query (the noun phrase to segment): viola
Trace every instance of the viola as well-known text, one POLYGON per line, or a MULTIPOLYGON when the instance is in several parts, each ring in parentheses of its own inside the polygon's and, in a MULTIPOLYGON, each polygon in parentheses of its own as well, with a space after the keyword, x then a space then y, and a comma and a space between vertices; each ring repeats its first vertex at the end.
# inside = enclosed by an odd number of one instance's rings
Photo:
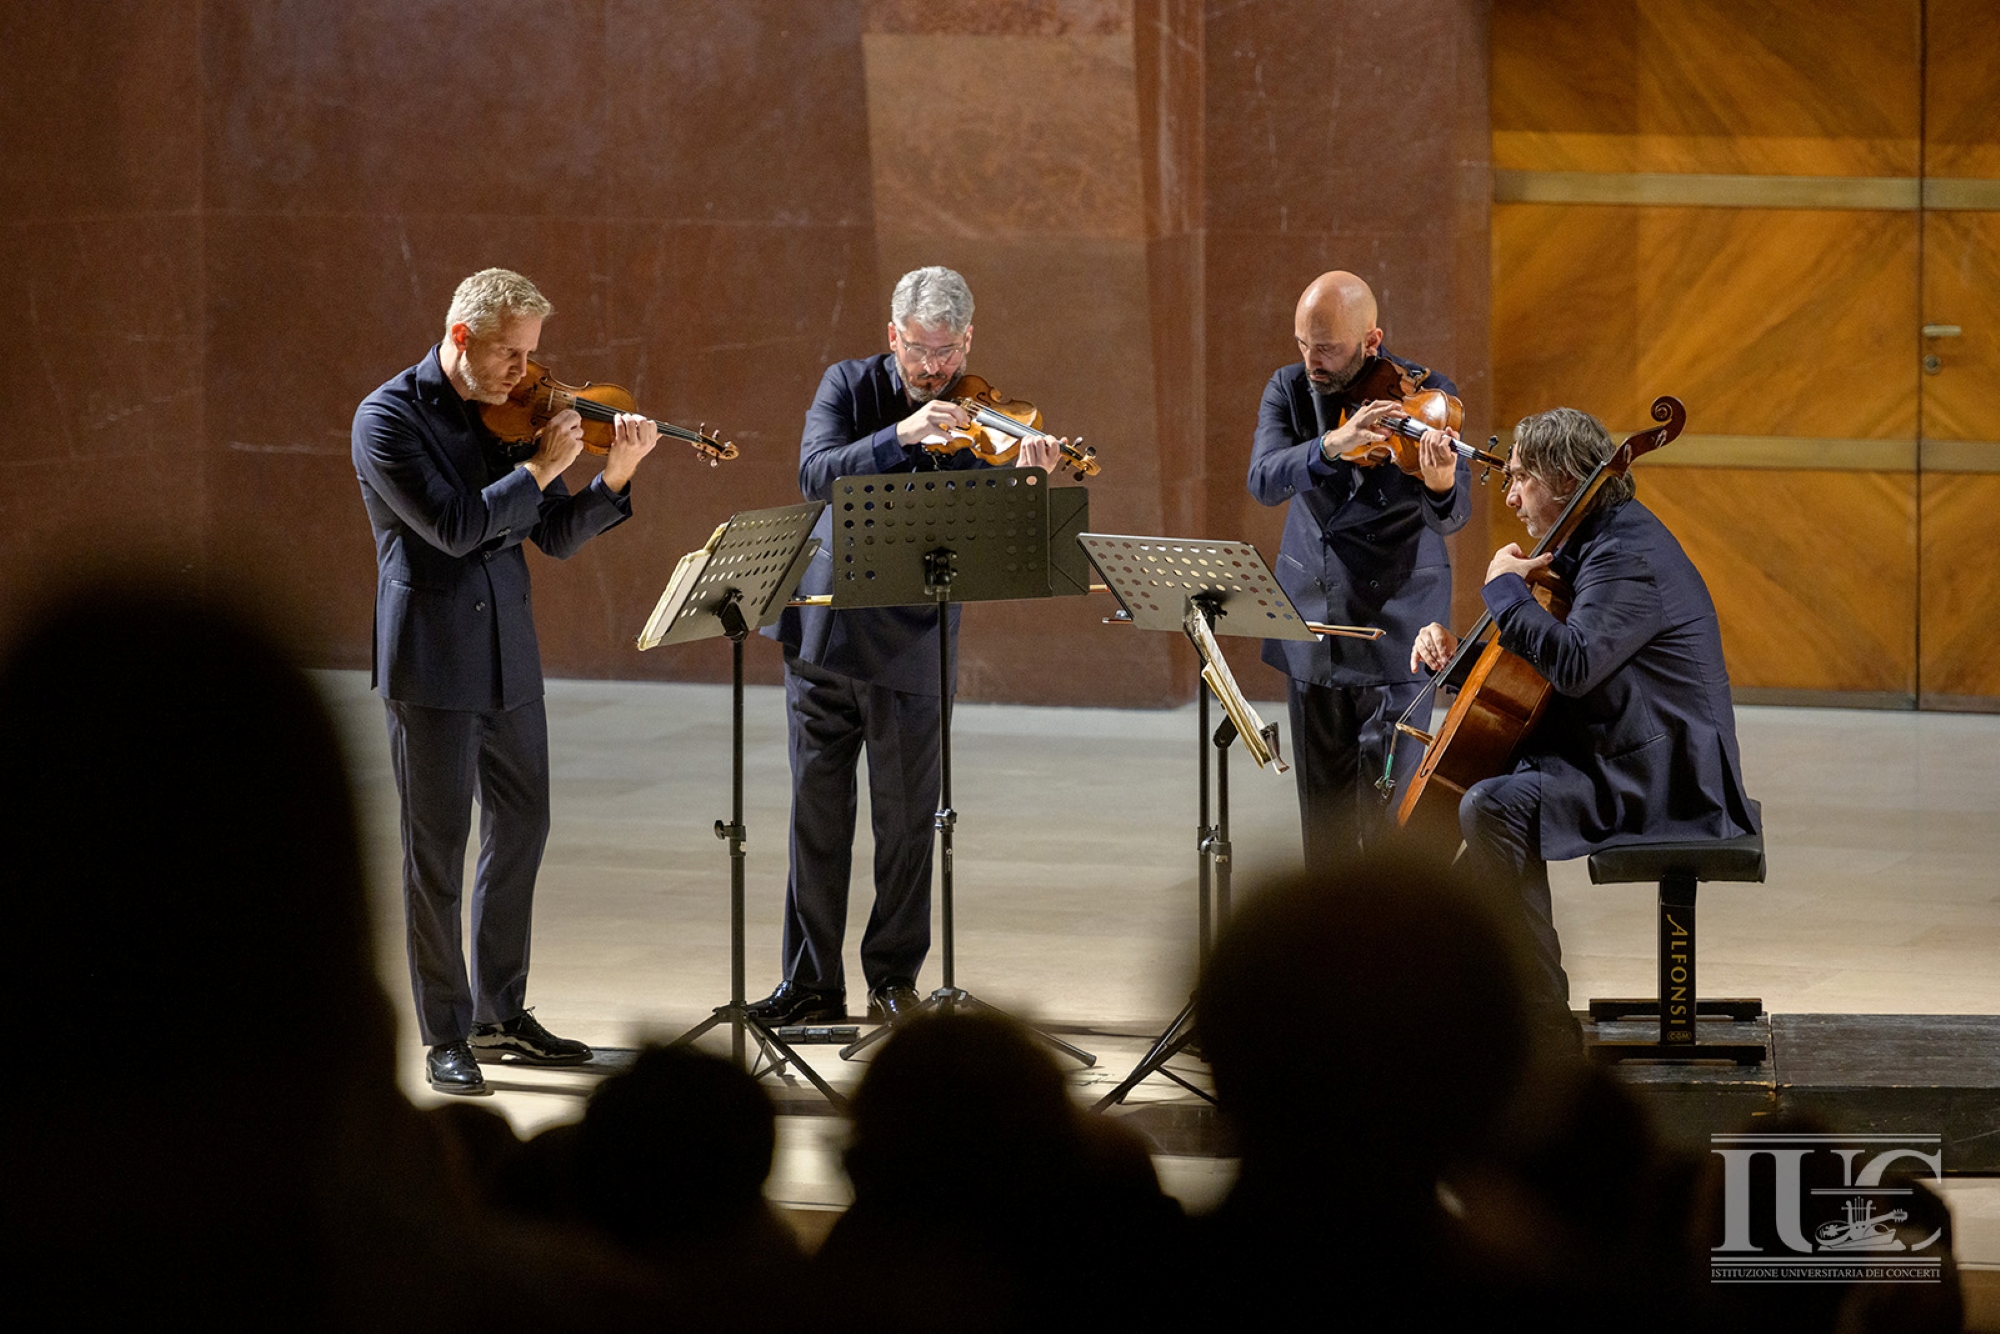
MULTIPOLYGON (((1519 747, 1541 719, 1553 688, 1526 660, 1501 647, 1497 634, 1481 642, 1494 620, 1488 612, 1465 634, 1457 651, 1398 720, 1396 731, 1424 740, 1426 753, 1397 810, 1397 826, 1418 835, 1412 846, 1447 863, 1460 843, 1459 800, 1473 784, 1506 771, 1519 747), (1451 679, 1474 653, 1477 657, 1436 735, 1425 733, 1408 721, 1440 681, 1451 679)), ((1673 441, 1685 426, 1686 412, 1679 400, 1665 394, 1654 401, 1650 415, 1662 425, 1631 436, 1580 485, 1555 523, 1530 554, 1531 559, 1558 548, 1589 517, 1606 482, 1625 473, 1636 459, 1673 441)), ((1535 593, 1558 619, 1566 618, 1568 608, 1559 588, 1544 583, 1535 593)), ((1393 791, 1393 748, 1377 786, 1386 800, 1393 791)))
MULTIPOLYGON (((630 393, 620 386, 590 382, 575 387, 556 380, 543 366, 530 360, 525 377, 514 386, 505 402, 480 404, 483 425, 511 452, 534 446, 538 431, 565 409, 574 409, 583 420, 583 449, 598 455, 608 454, 614 438, 614 425, 617 415, 639 411, 630 393)), ((701 430, 693 431, 653 418, 661 436, 681 440, 708 459, 711 466, 739 457, 737 447, 701 430)))
POLYGON ((1482 464, 1487 470, 1507 467, 1504 457, 1475 448, 1455 436, 1463 421, 1463 404, 1456 397, 1437 389, 1426 390, 1419 387, 1423 374, 1413 376, 1387 357, 1372 357, 1345 394, 1350 400, 1362 403, 1387 400, 1400 403, 1401 411, 1385 417, 1379 424, 1396 437, 1386 441, 1366 441, 1343 452, 1339 458, 1362 467, 1392 463, 1407 475, 1417 475, 1421 472, 1419 443, 1428 428, 1445 432, 1454 452, 1470 461, 1482 464))
MULTIPOLYGON (((1039 408, 1023 400, 1007 398, 982 378, 967 373, 959 377, 949 400, 973 418, 968 426, 949 430, 939 442, 926 442, 926 450, 942 456, 969 450, 983 462, 996 466, 1012 465, 1023 439, 1047 435, 1039 408)), ((1056 470, 1070 469, 1078 480, 1101 472, 1094 448, 1082 449, 1080 436, 1075 442, 1057 440, 1063 456, 1056 470)))

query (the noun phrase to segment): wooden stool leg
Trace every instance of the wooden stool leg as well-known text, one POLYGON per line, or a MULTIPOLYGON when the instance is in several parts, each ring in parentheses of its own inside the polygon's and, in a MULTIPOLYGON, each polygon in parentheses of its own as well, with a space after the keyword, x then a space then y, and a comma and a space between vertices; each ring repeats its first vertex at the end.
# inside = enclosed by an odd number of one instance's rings
POLYGON ((1671 873, 1662 878, 1659 889, 1658 951, 1657 955, 1660 1041, 1663 1046, 1693 1046, 1696 1042, 1696 877, 1690 873, 1671 873))

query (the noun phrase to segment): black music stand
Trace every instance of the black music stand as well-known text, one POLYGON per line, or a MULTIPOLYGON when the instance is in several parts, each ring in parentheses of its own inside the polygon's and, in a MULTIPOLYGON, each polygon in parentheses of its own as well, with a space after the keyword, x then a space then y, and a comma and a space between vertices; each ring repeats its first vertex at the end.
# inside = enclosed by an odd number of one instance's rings
MULTIPOLYGON (((1199 611, 1211 634, 1312 641, 1316 636, 1277 583, 1255 547, 1245 542, 1086 534, 1078 539, 1093 566, 1121 604, 1121 617, 1141 629, 1179 632, 1192 638, 1187 619, 1191 608, 1199 611)), ((1211 736, 1209 721, 1210 687, 1205 679, 1198 684, 1197 966, 1206 965, 1214 933, 1226 924, 1231 904, 1231 852, 1228 806, 1228 746, 1240 735, 1234 721, 1227 716, 1211 736), (1216 751, 1216 822, 1210 825, 1210 744, 1216 751)), ((1215 1098, 1171 1069, 1167 1063, 1195 1040, 1193 994, 1123 1082, 1092 1106, 1098 1112, 1117 1104, 1150 1075, 1158 1073, 1213 1104, 1215 1098)), ((1275 742, 1277 724, 1263 728, 1264 736, 1275 742)))
MULTIPOLYGON (((1051 554, 1051 510, 1057 511, 1057 527, 1081 522, 1087 498, 1078 487, 1052 489, 1042 468, 1014 468, 842 477, 833 483, 832 607, 839 608, 935 604, 939 639, 940 802, 936 817, 942 913, 942 983, 919 1007, 949 1014, 962 1008, 1005 1014, 955 985, 953 836, 957 815, 951 804, 951 662, 949 612, 952 603, 1050 597, 1057 590, 1082 592, 1081 565, 1051 554)), ((1089 1068, 1096 1057, 1035 1027, 1024 1025, 1038 1039, 1089 1068)), ((849 1060, 888 1034, 886 1023, 839 1053, 849 1060)))
POLYGON ((732 804, 730 821, 714 823, 715 835, 729 844, 731 891, 731 999, 671 1044, 687 1045, 725 1021, 731 1025, 733 1059, 755 1076, 780 1073, 793 1064, 835 1108, 844 1109, 847 1102, 773 1030, 749 1011, 745 1000, 745 827, 743 806, 744 642, 751 632, 776 621, 819 545, 809 535, 826 502, 813 502, 736 514, 692 560, 704 560, 699 570, 678 569, 638 644, 642 649, 727 635, 732 644, 732 804), (757 1038, 759 1062, 746 1064, 745 1029, 757 1038))

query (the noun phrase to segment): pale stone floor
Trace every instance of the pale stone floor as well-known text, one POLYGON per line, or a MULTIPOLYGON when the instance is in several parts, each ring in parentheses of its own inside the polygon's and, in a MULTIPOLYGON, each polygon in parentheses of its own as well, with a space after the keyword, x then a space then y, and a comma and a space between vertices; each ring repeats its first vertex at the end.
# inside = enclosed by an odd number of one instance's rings
MULTIPOLYGON (((1738 711, 1746 784, 1763 805, 1770 870, 1764 886, 1707 886, 1701 894, 1703 994, 1762 996, 1770 1013, 2000 1013, 2000 881, 1991 864, 2000 827, 2000 716, 1746 707, 1738 711)), ((963 705, 954 713, 958 984, 985 1000, 1062 1027, 1100 1062, 1078 1076, 1079 1096, 1091 1097, 1118 1081, 1188 996, 1195 957, 1195 712, 963 705)), ((549 689, 555 823, 538 890, 531 1002, 553 1030, 608 1047, 680 1034, 728 997, 728 859, 712 828, 729 810, 730 709, 727 686, 558 680, 549 689)), ((426 1102, 401 941, 398 835, 381 706, 358 673, 320 673, 356 774, 372 875, 382 976, 405 1019, 403 1076, 412 1098, 426 1102)), ((746 698, 747 990, 753 999, 775 984, 789 791, 780 690, 753 686, 746 698)), ((1575 1003, 1588 996, 1652 994, 1652 887, 1590 887, 1581 862, 1553 867, 1557 916, 1575 1003)), ((1237 750, 1232 772, 1232 835, 1239 895, 1300 857, 1292 780, 1255 769, 1237 750)), ((847 1190, 837 1162, 843 1123, 834 1117, 784 1116, 772 1197, 795 1207, 839 1207, 847 1190)), ((577 1115, 593 1080, 573 1074, 506 1071, 494 1102, 523 1133, 577 1115)), ((2000 1179, 1951 1182, 1963 1259, 2000 1266, 2000 1179)), ((1220 1196, 1231 1178, 1226 1160, 1161 1158, 1162 1181, 1194 1209, 1220 1196)), ((857 942, 871 900, 865 794, 848 944, 851 1010, 861 1012, 857 942)), ((835 1083, 852 1087, 854 1068, 819 1046, 806 1057, 835 1083)), ((1136 1097, 1186 1096, 1155 1080, 1136 1097)), ((936 950, 919 988, 938 985, 936 950)), ((1264 704, 1265 719, 1283 721, 1283 705, 1264 704)))

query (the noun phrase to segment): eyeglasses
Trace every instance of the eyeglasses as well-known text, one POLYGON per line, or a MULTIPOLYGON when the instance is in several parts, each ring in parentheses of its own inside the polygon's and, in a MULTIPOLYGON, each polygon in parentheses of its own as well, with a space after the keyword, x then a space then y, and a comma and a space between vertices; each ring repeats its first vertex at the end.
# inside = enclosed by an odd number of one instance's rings
POLYGON ((902 351, 911 359, 925 365, 943 366, 951 363, 966 352, 966 343, 962 341, 938 347, 928 347, 903 340, 899 334, 898 342, 902 351))

